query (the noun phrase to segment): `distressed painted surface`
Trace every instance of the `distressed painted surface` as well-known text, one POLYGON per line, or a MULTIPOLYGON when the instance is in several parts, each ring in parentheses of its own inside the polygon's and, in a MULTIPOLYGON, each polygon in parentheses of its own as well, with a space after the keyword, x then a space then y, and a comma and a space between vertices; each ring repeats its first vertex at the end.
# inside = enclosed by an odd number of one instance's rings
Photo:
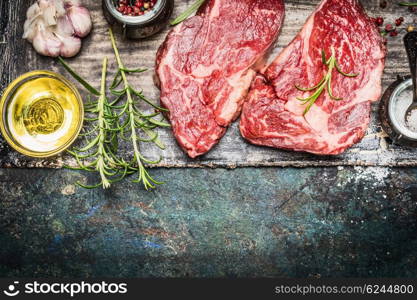
MULTIPOLYGON (((380 127, 380 123, 377 117, 377 104, 373 105, 373 119, 368 134, 360 144, 350 149, 346 154, 336 157, 320 157, 253 146, 247 143, 240 137, 236 122, 229 130, 218 146, 205 156, 196 160, 190 159, 179 149, 169 129, 160 131, 161 138, 168 147, 160 166, 173 167, 194 167, 207 166, 211 167, 224 166, 228 167, 245 166, 320 166, 353 165, 404 166, 417 166, 416 150, 392 145, 380 127)), ((54 60, 38 56, 32 49, 30 45, 21 39, 25 11, 32 1, 0 1, 1 20, 0 25, 0 91, 18 75, 33 69, 47 69, 67 74, 54 60)), ((101 1, 85 0, 86 6, 91 9, 95 27, 92 35, 85 39, 82 53, 76 58, 68 61, 93 84, 98 85, 101 61, 103 56, 107 56, 113 61, 113 55, 107 34, 107 24, 102 15, 101 1)), ((134 79, 133 82, 142 86, 146 94, 157 101, 159 93, 152 80, 155 52, 164 39, 168 28, 160 34, 142 41, 121 41, 118 34, 122 56, 130 67, 141 66, 148 67, 150 71, 134 79)), ((288 44, 302 26, 319 1, 287 0, 285 25, 278 42, 272 52, 272 57, 288 44)), ((63 163, 74 164, 74 161, 67 157, 60 157, 50 160, 34 160, 23 157, 10 150, 4 142, 0 142, 0 166, 9 167, 61 167, 63 163)), ((385 88, 394 80, 397 74, 408 74, 408 69, 401 37, 389 38, 389 50, 383 82, 385 88)), ((390 23, 401 15, 405 17, 407 23, 412 21, 416 15, 397 5, 400 0, 390 1, 387 9, 380 9, 379 0, 362 1, 369 14, 374 16, 381 15, 390 23)), ((178 15, 190 2, 177 0, 174 14, 178 15)), ((155 158, 160 154, 156 149, 144 145, 144 152, 155 158)), ((129 145, 123 144, 122 148, 126 156, 130 154, 129 145)))
MULTIPOLYGON (((0 169, 0 276, 35 277, 226 277, 269 276, 302 277, 314 276, 331 277, 417 277, 417 255, 417 169, 361 168, 245 168, 233 170, 217 169, 154 169, 151 174, 168 183, 154 191, 145 193, 141 186, 126 181, 105 192, 101 190, 85 190, 74 185, 75 180, 94 183, 95 175, 63 170, 17 169, 0 169)), ((379 132, 378 122, 374 121, 370 134, 357 149, 350 150, 355 156, 317 160, 311 156, 277 151, 250 146, 241 140, 236 128, 232 128, 219 146, 207 156, 197 161, 188 160, 177 147, 169 131, 161 133, 169 146, 164 164, 171 166, 290 165, 375 164, 386 165, 405 164, 416 165, 412 149, 392 147, 388 142, 388 150, 376 150, 385 140, 379 132)), ((4 88, 10 80, 25 71, 40 67, 63 72, 55 62, 35 55, 27 45, 15 37, 20 36, 24 13, 30 1, 0 1, 0 89, 4 88)), ((71 61, 86 77, 97 78, 98 66, 89 71, 90 65, 100 60, 94 54, 94 45, 99 42, 107 44, 101 50, 111 57, 110 45, 106 43, 104 23, 96 1, 84 1, 94 9, 95 31, 86 41, 82 55, 71 61)), ((275 51, 287 44, 299 28, 317 1, 294 1, 288 1, 286 27, 275 51)), ((163 33, 146 41, 123 43, 122 55, 151 68, 156 47, 164 37, 163 33)), ((63 159, 44 161, 29 160, 12 152, 4 143, 0 141, 0 166, 60 167, 63 159)), ((384 83, 388 84, 399 73, 404 74, 408 71, 400 39, 390 40, 390 49, 384 83)), ((413 15, 398 9, 392 3, 382 14, 375 0, 364 3, 371 14, 384 16, 391 21, 399 14, 411 19, 413 15)), ((145 91, 156 100, 158 93, 151 84, 151 72, 140 78, 147 84, 145 91)), ((176 13, 186 4, 182 1, 177 1, 176 13)))
POLYGON ((417 169, 355 168, 268 168, 227 170, 221 169, 156 169, 153 174, 168 183, 155 191, 146 193, 139 185, 125 182, 108 191, 80 189, 72 184, 77 180, 94 180, 80 173, 64 170, 42 170, 0 169, 0 276, 37 277, 226 277, 262 277, 266 276, 299 277, 317 276, 330 277, 417 277, 417 169))

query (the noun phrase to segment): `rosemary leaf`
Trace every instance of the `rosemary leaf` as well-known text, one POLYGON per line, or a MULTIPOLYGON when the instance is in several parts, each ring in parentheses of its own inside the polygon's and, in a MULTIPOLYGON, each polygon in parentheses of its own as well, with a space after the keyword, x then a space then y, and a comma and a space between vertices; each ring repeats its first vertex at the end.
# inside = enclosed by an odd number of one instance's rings
POLYGON ((327 61, 326 54, 323 48, 322 53, 322 61, 323 65, 327 65, 327 61))
POLYGON ((60 57, 58 57, 58 60, 69 73, 85 88, 91 93, 97 96, 101 95, 100 94, 100 92, 96 89, 93 87, 79 75, 60 57))
POLYGON ((338 63, 336 61, 335 66, 338 72, 346 77, 356 77, 360 74, 349 74, 342 71, 338 63))
POLYGON ((147 71, 149 69, 140 69, 142 68, 135 69, 121 68, 119 69, 127 73, 142 73, 147 71))
POLYGON ((408 2, 400 2, 399 5, 402 6, 406 6, 410 7, 411 6, 417 6, 417 3, 415 2, 410 3, 408 2))
POLYGON ((304 98, 297 97, 298 100, 302 102, 303 105, 307 105, 304 111, 304 115, 307 114, 312 106, 320 96, 324 90, 327 90, 329 96, 332 100, 339 101, 343 100, 343 98, 336 97, 333 93, 331 83, 332 82, 333 70, 336 69, 338 73, 346 77, 352 78, 358 76, 358 74, 350 74, 343 72, 337 62, 334 48, 332 46, 331 51, 332 55, 328 60, 326 57, 326 53, 323 49, 321 53, 323 66, 324 65, 328 66, 328 70, 326 74, 320 81, 318 84, 312 87, 305 88, 295 85, 295 88, 300 91, 305 92, 316 91, 308 97, 304 98))
POLYGON ((182 22, 189 17, 192 13, 196 12, 205 1, 206 0, 198 0, 195 2, 182 13, 182 14, 172 21, 169 23, 173 26, 178 24, 182 22))
POLYGON ((145 97, 141 92, 137 91, 129 84, 127 75, 147 71, 143 68, 129 69, 124 66, 114 36, 110 28, 110 37, 117 63, 118 69, 111 86, 107 89, 106 85, 107 79, 107 57, 103 61, 100 88, 99 92, 82 78, 60 57, 59 60, 72 76, 96 98, 92 102, 91 98, 85 107, 89 117, 83 118, 92 126, 84 129, 83 135, 84 141, 82 148, 73 148, 67 152, 74 157, 78 165, 76 168, 68 167, 74 169, 97 173, 99 177, 99 183, 92 185, 81 183, 76 184, 88 189, 93 189, 101 186, 105 189, 131 175, 137 173, 137 178, 134 182, 141 182, 146 189, 154 188, 163 182, 156 181, 149 173, 146 164, 158 164, 162 158, 155 160, 146 158, 141 151, 141 143, 152 143, 161 149, 165 148, 155 128, 162 128, 171 126, 163 121, 162 111, 164 110, 145 97), (133 148, 133 157, 131 161, 127 162, 117 154, 120 139, 129 141, 133 148), (155 112, 149 113, 142 112, 139 108, 139 103, 147 105, 155 112), (107 98, 108 93, 111 98, 107 98))
MULTIPOLYGON (((129 172, 131 174, 136 173, 138 177, 133 182, 142 183, 146 190, 155 188, 157 184, 161 184, 158 181, 154 180, 147 170, 145 164, 156 164, 160 162, 162 158, 156 161, 149 160, 142 155, 140 143, 154 143, 160 148, 161 144, 159 140, 157 140, 158 135, 146 126, 146 123, 150 120, 142 117, 144 115, 137 107, 137 102, 141 100, 152 107, 160 109, 159 107, 146 98, 143 94, 133 89, 128 80, 127 75, 130 73, 136 73, 135 70, 127 69, 123 64, 116 42, 114 35, 111 29, 109 29, 110 38, 118 67, 118 72, 122 80, 123 94, 126 98, 125 104, 121 106, 121 110, 118 114, 119 117, 125 116, 125 122, 122 126, 118 125, 121 134, 121 138, 128 140, 124 133, 129 134, 131 143, 133 148, 133 157, 128 166, 129 172), (149 139, 144 139, 138 136, 137 130, 141 130, 149 136, 149 139)), ((111 92, 116 95, 120 95, 122 91, 117 91, 113 89, 111 92)), ((158 122, 161 124, 154 124, 158 127, 166 123, 158 122)), ((139 73, 143 69, 137 69, 139 73)))

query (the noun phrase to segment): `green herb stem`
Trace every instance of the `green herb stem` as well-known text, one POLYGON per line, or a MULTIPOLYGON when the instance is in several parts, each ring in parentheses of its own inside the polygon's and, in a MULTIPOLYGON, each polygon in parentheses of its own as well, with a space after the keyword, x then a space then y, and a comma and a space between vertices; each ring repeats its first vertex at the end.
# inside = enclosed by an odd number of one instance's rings
POLYGON ((344 100, 335 96, 332 90, 332 85, 331 85, 333 74, 333 70, 335 69, 341 74, 346 77, 354 78, 358 76, 358 74, 349 74, 342 71, 337 62, 334 48, 332 46, 331 51, 331 56, 328 60, 326 57, 326 54, 324 50, 322 52, 322 60, 323 64, 327 66, 328 70, 326 74, 320 81, 317 85, 309 88, 304 88, 297 85, 295 87, 300 91, 304 92, 315 91, 313 94, 308 97, 304 98, 297 97, 298 100, 303 102, 306 106, 303 115, 306 115, 316 101, 326 89, 331 99, 337 101, 344 100))
POLYGON ((103 61, 102 77, 101 84, 100 97, 99 97, 97 106, 98 114, 99 141, 97 168, 100 174, 101 180, 102 180, 103 188, 110 188, 110 183, 107 177, 105 170, 105 147, 104 149, 106 135, 105 132, 106 126, 104 117, 105 107, 106 80, 107 64, 107 57, 103 61))
POLYGON ((399 5, 402 6, 409 6, 407 7, 413 6, 417 6, 417 3, 415 2, 400 2, 399 5))
MULTIPOLYGON (((126 73, 129 73, 129 69, 125 68, 118 50, 114 35, 111 29, 109 29, 110 37, 115 55, 119 70, 117 74, 122 77, 121 83, 123 83, 123 92, 126 96, 126 105, 121 112, 127 113, 127 119, 125 125, 129 124, 130 135, 133 148, 133 159, 129 167, 130 171, 138 172, 138 179, 134 182, 142 182, 145 188, 146 189, 155 188, 155 185, 163 183, 157 181, 152 178, 146 169, 144 162, 150 163, 151 164, 159 162, 150 161, 144 158, 139 147, 139 141, 148 142, 150 141, 155 142, 155 139, 147 140, 139 139, 136 131, 138 123, 145 132, 149 134, 149 130, 146 130, 146 121, 141 123, 136 121, 137 117, 141 113, 136 109, 134 95, 137 95, 141 93, 135 93, 133 88, 129 84, 126 73)), ((136 70, 131 70, 131 72, 136 72, 136 70)), ((113 88, 117 88, 117 83, 113 88)))
POLYGON ((73 70, 61 57, 58 57, 58 60, 69 73, 85 88, 91 93, 97 96, 100 96, 100 92, 96 89, 93 87, 86 81, 73 70))
POLYGON ((114 183, 123 179, 129 175, 138 174, 138 178, 134 182, 142 183, 147 190, 163 183, 152 178, 148 172, 146 165, 159 163, 161 159, 154 161, 147 159, 141 152, 140 142, 153 143, 158 147, 164 149, 164 145, 160 140, 155 128, 171 127, 168 123, 157 119, 161 112, 166 110, 153 103, 140 92, 134 89, 129 83, 127 75, 146 71, 142 69, 128 69, 124 67, 113 33, 110 28, 110 37, 118 68, 109 90, 112 100, 108 101, 106 84, 107 72, 107 57, 103 61, 100 90, 96 90, 79 75, 60 57, 59 60, 72 76, 91 93, 98 98, 94 101, 89 100, 85 107, 85 111, 88 116, 83 119, 93 124, 92 128, 86 129, 82 135, 86 141, 85 145, 78 149, 74 148, 69 152, 76 160, 79 167, 73 169, 99 173, 101 183, 91 186, 78 183, 80 186, 91 189, 101 186, 106 189, 114 183), (131 142, 133 149, 133 157, 131 161, 127 162, 117 154, 119 138, 131 142), (138 107, 138 103, 144 103, 154 109, 154 113, 143 113, 138 107), (146 138, 141 137, 137 132, 139 129, 146 138))
MULTIPOLYGON (((94 118, 86 118, 86 120, 95 123, 92 130, 84 134, 85 137, 92 137, 91 141, 87 141, 87 145, 79 149, 74 149, 68 152, 75 157, 79 167, 75 169, 93 172, 94 171, 98 172, 101 179, 99 183, 93 186, 84 185, 78 182, 79 185, 89 189, 101 186, 105 189, 109 188, 114 181, 114 177, 120 173, 120 169, 124 166, 118 166, 112 157, 113 155, 111 151, 114 135, 111 131, 113 123, 112 115, 106 107, 108 103, 106 92, 107 64, 108 62, 107 58, 104 58, 102 68, 100 89, 99 96, 96 102, 89 105, 89 108, 86 108, 86 113, 98 116, 94 118), (92 162, 86 163, 82 162, 86 159, 92 159, 92 162)), ((70 74, 76 74, 74 70, 73 70, 67 64, 67 68, 70 72, 70 74)), ((65 62, 62 59, 60 63, 65 62)))
POLYGON ((171 25, 173 26, 178 24, 182 22, 186 19, 193 13, 197 11, 202 5, 205 1, 206 0, 198 0, 195 2, 189 7, 180 15, 177 18, 170 22, 171 25))

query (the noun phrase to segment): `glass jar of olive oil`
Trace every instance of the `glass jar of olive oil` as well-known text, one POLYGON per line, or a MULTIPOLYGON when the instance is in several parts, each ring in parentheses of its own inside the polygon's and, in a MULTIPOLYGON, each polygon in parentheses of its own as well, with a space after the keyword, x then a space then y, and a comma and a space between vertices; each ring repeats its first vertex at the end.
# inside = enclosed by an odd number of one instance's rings
POLYGON ((55 155, 67 149, 77 137, 82 127, 84 112, 81 96, 74 85, 58 74, 47 71, 35 71, 23 75, 17 79, 6 89, 0 103, 0 127, 2 135, 13 148, 22 154, 33 157, 47 157, 55 155))

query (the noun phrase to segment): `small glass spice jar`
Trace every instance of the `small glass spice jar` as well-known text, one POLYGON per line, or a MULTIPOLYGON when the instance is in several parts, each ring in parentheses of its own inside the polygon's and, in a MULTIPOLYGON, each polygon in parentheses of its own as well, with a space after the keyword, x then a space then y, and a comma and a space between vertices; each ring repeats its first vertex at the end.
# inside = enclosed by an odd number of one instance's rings
MULTIPOLYGON (((172 13, 174 5, 174 0, 160 0, 152 1, 152 7, 148 7, 145 11, 142 5, 139 7, 141 15, 139 15, 132 9, 129 13, 119 11, 120 9, 120 5, 118 0, 102 0, 103 10, 105 16, 110 25, 115 26, 120 26, 124 37, 132 39, 139 39, 148 37, 155 34, 163 29, 168 23, 172 13)), ((132 8, 134 8, 136 1, 132 1, 128 0, 127 3, 133 3, 132 8)), ((150 2, 145 0, 139 2, 150 2)))

